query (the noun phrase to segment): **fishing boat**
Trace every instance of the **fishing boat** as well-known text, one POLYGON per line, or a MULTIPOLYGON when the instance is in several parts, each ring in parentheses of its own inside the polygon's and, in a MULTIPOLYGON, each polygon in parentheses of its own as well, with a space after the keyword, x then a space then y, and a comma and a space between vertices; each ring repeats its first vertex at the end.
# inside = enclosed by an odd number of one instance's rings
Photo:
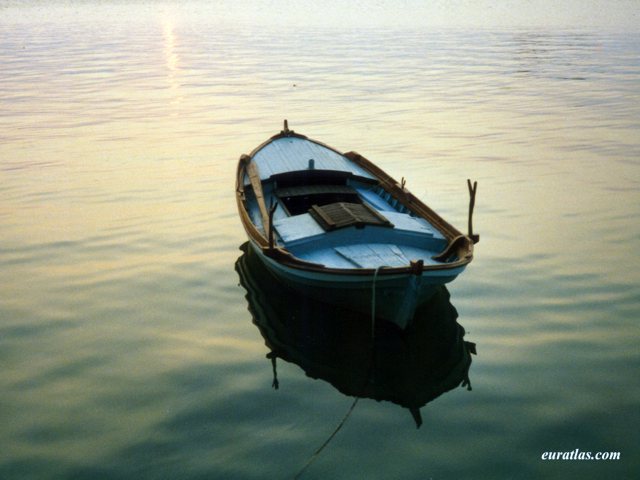
POLYGON ((473 259, 473 245, 480 238, 473 234, 471 218, 477 185, 468 181, 471 198, 469 213, 469 234, 463 234, 407 190, 405 181, 398 182, 380 168, 356 152, 342 153, 327 145, 290 130, 285 119, 283 130, 240 158, 237 168, 236 197, 240 217, 249 239, 249 243, 267 267, 282 279, 312 295, 349 306, 357 311, 371 311, 405 328, 419 305, 428 300, 435 287, 453 281, 473 259))
POLYGON ((367 314, 351 312, 343 307, 302 295, 269 271, 253 249, 245 243, 241 248, 244 252, 238 259, 235 266, 241 285, 246 291, 248 308, 268 350, 266 357, 271 361, 274 389, 284 388, 288 377, 278 377, 277 359, 299 366, 308 377, 326 381, 344 395, 394 403, 409 410, 418 428, 422 423, 421 408, 444 393, 462 386, 470 390, 469 370, 476 350, 475 344, 464 340, 465 330, 457 321, 458 315, 445 286, 438 286, 430 299, 419 306, 408 328, 402 331, 390 322, 371 320, 367 314))

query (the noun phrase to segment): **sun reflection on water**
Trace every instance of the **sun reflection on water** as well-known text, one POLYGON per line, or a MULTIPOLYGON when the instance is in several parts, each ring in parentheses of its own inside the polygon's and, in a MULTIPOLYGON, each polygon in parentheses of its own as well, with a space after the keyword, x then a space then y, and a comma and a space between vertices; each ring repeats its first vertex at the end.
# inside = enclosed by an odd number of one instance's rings
MULTIPOLYGON (((171 104, 175 106, 183 102, 183 97, 180 91, 180 84, 178 77, 180 73, 179 66, 179 57, 176 48, 175 24, 170 13, 166 12, 162 18, 162 24, 164 43, 164 53, 166 65, 168 82, 172 98, 171 104)), ((173 113, 174 117, 178 113, 174 111, 173 113)))

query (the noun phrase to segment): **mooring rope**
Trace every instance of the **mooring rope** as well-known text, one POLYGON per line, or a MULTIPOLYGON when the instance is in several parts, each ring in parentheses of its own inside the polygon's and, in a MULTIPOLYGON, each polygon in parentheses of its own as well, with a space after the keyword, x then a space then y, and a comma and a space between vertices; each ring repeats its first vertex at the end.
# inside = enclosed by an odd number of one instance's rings
POLYGON ((309 459, 299 472, 295 475, 294 480, 299 479, 307 468, 313 463, 323 450, 330 442, 346 422, 348 418, 351 414, 354 409, 360 398, 361 397, 356 397, 354 401, 342 420, 336 428, 323 444, 316 451, 309 459))
MULTIPOLYGON (((318 448, 294 477, 294 480, 299 479, 306 470, 311 465, 344 425, 356 406, 361 397, 357 396, 352 403, 350 407, 341 421, 323 444, 318 448)), ((378 272, 382 267, 380 266, 375 269, 372 285, 371 321, 371 325, 372 353, 374 348, 375 332, 376 283, 378 272)), ((372 369, 373 356, 367 377, 367 382, 372 369)))
POLYGON ((375 337, 375 321, 376 299, 376 282, 378 273, 382 266, 378 266, 375 271, 372 284, 372 294, 371 317, 371 332, 372 342, 375 337))

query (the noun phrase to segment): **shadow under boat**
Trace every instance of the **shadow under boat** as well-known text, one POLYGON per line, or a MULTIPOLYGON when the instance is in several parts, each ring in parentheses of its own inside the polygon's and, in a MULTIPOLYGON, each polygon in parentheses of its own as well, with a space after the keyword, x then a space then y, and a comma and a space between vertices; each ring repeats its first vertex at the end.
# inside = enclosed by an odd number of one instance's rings
POLYGON ((410 410, 418 428, 422 423, 420 408, 444 393, 462 385, 471 390, 469 375, 472 354, 476 353, 474 344, 464 340, 465 330, 457 321, 458 313, 451 303, 448 290, 443 286, 438 287, 428 302, 419 306, 409 327, 403 330, 392 322, 377 318, 331 303, 321 302, 315 296, 303 295, 299 288, 294 289, 281 281, 266 268, 251 248, 245 243, 240 248, 244 252, 238 259, 235 266, 241 284, 247 292, 248 308, 270 351, 267 355, 273 366, 273 387, 278 389, 277 358, 296 364, 311 378, 326 380, 344 395, 392 402, 410 410))

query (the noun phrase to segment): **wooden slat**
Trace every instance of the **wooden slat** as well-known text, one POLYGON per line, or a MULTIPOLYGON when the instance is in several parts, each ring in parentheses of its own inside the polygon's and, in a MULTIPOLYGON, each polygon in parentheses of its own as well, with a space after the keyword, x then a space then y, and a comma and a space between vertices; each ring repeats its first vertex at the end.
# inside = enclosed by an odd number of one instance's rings
POLYGON ((256 163, 250 160, 246 167, 247 173, 249 177, 260 212, 263 224, 263 228, 266 236, 269 237, 269 216, 265 201, 259 172, 256 163))
POLYGON ((357 193, 355 189, 349 186, 343 185, 302 185, 304 186, 299 186, 280 188, 276 190, 276 195, 280 197, 289 197, 313 195, 332 194, 349 194, 356 195, 357 193))
POLYGON ((377 219, 380 223, 380 224, 389 226, 393 227, 393 224, 385 217, 379 212, 365 203, 364 203, 360 205, 372 216, 377 219))
POLYGON ((327 230, 332 230, 336 228, 336 224, 331 216, 326 213, 322 208, 317 205, 313 205, 309 212, 316 220, 320 220, 320 224, 327 230))
POLYGON ((383 216, 371 208, 364 204, 356 204, 345 202, 339 202, 321 206, 313 205, 309 212, 327 231, 352 225, 375 225, 393 227, 393 225, 383 216))

